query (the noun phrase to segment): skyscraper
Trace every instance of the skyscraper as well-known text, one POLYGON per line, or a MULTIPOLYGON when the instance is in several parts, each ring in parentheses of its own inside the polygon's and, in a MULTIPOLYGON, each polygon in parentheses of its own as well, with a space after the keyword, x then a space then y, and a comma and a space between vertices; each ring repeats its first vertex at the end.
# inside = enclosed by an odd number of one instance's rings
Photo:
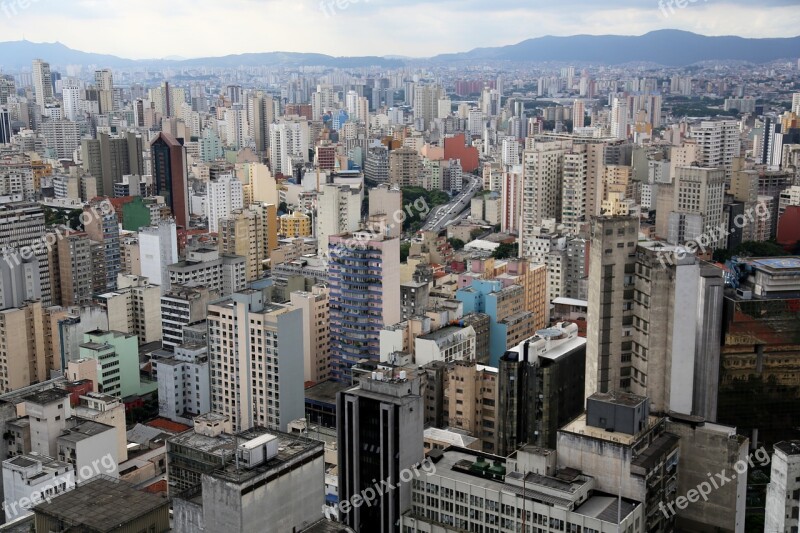
POLYGON ((639 217, 600 217, 592 220, 589 275, 589 288, 585 393, 586 398, 597 392, 605 393, 618 390, 630 390, 630 385, 633 321, 633 277, 636 260, 636 247, 639 231, 639 217))
POLYGON ((100 70, 96 70, 94 74, 96 87, 98 91, 98 97, 100 112, 100 114, 107 114, 113 111, 113 76, 110 69, 104 69, 100 70))
POLYGON ((364 232, 360 233, 338 235, 329 237, 329 265, 332 377, 340 382, 350 380, 350 368, 362 359, 380 360, 379 332, 384 326, 397 323, 401 320, 400 297, 400 252, 399 239, 387 239, 364 232))
POLYGON ((367 505, 355 506, 340 519, 355 531, 375 533, 400 533, 399 522, 402 514, 411 508, 411 482, 400 482, 402 472, 409 471, 424 460, 423 442, 424 416, 419 376, 393 370, 375 372, 371 377, 361 378, 359 386, 339 393, 337 400, 338 464, 339 470, 339 501, 353 501, 369 487, 373 487, 382 480, 398 486, 393 490, 382 491, 367 505))
POLYGON ((187 228, 189 227, 188 182, 186 155, 183 139, 176 139, 168 133, 161 132, 151 145, 151 149, 153 173, 153 179, 156 195, 164 196, 166 205, 170 207, 177 225, 187 228))
POLYGON ((53 89, 52 78, 49 64, 40 59, 34 59, 32 65, 32 77, 36 102, 43 111, 45 104, 52 100, 53 96, 53 89))

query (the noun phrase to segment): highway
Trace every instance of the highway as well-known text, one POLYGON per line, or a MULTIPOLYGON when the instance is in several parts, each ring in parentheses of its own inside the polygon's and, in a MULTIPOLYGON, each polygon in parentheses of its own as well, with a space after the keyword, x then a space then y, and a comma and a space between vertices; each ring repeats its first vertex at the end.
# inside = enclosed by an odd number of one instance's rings
POLYGON ((465 174, 462 179, 466 185, 458 195, 450 202, 441 206, 434 208, 428 216, 421 230, 441 232, 451 221, 456 220, 464 211, 470 209, 470 204, 472 199, 482 187, 482 180, 477 176, 470 174, 465 174))

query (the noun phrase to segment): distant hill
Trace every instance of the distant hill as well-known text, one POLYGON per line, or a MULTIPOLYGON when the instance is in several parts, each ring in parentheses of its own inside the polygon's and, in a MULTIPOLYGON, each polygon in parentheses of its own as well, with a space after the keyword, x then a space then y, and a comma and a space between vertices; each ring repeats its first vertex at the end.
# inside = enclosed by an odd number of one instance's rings
POLYGON ((114 68, 149 67, 161 67, 165 66, 180 67, 205 66, 210 67, 267 66, 325 66, 343 68, 351 68, 375 65, 386 68, 395 68, 403 65, 404 61, 373 56, 359 57, 337 57, 321 54, 282 52, 252 53, 214 57, 179 60, 158 59, 144 60, 133 60, 110 55, 88 53, 72 49, 60 43, 35 43, 28 41, 0 42, 0 66, 10 71, 30 66, 33 59, 41 58, 56 66, 75 64, 114 68))
POLYGON ((371 66, 395 68, 410 62, 431 62, 444 64, 467 62, 521 61, 542 62, 548 61, 617 64, 632 62, 647 62, 670 66, 683 66, 703 61, 734 60, 762 63, 774 60, 800 57, 800 37, 753 39, 729 36, 710 37, 677 30, 659 30, 640 36, 603 36, 581 35, 562 37, 547 36, 528 40, 513 45, 489 48, 477 48, 467 52, 440 55, 427 59, 415 59, 398 56, 335 57, 323 54, 284 52, 250 53, 207 58, 133 60, 110 55, 88 53, 72 49, 60 43, 35 43, 28 41, 0 42, 0 67, 7 70, 29 67, 33 59, 41 57, 55 66, 75 64, 114 68, 147 67, 192 67, 196 66, 219 67, 258 66, 322 66, 344 68, 371 66))
POLYGON ((707 60, 736 60, 763 63, 779 59, 800 57, 800 37, 752 39, 729 36, 711 37, 678 30, 658 30, 639 36, 623 36, 607 35, 603 36, 583 35, 564 37, 547 36, 523 41, 514 45, 489 48, 477 48, 468 52, 434 56, 433 61, 445 63, 468 61, 527 61, 538 62, 549 61, 618 64, 633 62, 650 62, 668 66, 683 66, 707 60))

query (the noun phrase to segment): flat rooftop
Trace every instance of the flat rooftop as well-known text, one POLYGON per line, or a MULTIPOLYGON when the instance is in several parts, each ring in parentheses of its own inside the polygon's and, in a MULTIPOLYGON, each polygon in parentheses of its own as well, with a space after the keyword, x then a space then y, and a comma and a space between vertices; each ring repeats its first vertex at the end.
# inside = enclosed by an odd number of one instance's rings
POLYGON ((69 396, 69 393, 61 389, 53 388, 34 392, 26 395, 22 399, 23 401, 41 405, 53 403, 58 401, 62 401, 69 396))
POLYGON ((212 472, 211 476, 236 483, 244 483, 262 474, 280 469, 305 454, 317 450, 322 454, 324 449, 324 442, 303 436, 259 428, 260 434, 252 437, 245 437, 241 433, 236 443, 240 445, 249 440, 265 434, 273 435, 277 440, 278 448, 278 454, 271 459, 252 468, 245 468, 233 462, 229 462, 221 468, 212 472))
POLYGON ((116 530, 119 526, 158 509, 169 505, 169 500, 161 496, 137 490, 131 485, 125 482, 105 477, 99 476, 80 484, 77 488, 56 497, 49 502, 42 503, 33 508, 35 513, 53 517, 71 525, 81 525, 89 530, 101 532, 116 530))
POLYGON ((782 441, 775 444, 774 449, 779 450, 787 455, 793 456, 794 455, 800 455, 800 440, 793 440, 789 441, 782 441))
POLYGON ((78 442, 94 436, 109 430, 115 429, 111 426, 90 420, 84 419, 70 419, 70 421, 74 420, 76 424, 74 426, 66 428, 62 434, 57 439, 70 442, 78 442))
POLYGON ((631 446, 640 438, 641 434, 651 429, 659 422, 660 418, 656 416, 649 416, 648 427, 637 435, 631 435, 620 432, 610 432, 603 428, 598 428, 587 425, 586 420, 586 414, 584 413, 560 429, 559 432, 571 433, 609 442, 613 442, 625 446, 631 446))
POLYGON ((306 389, 304 393, 306 400, 315 402, 335 405, 337 394, 341 391, 347 390, 352 385, 344 383, 340 383, 332 381, 324 381, 306 389))
POLYGON ((635 407, 648 401, 647 397, 619 391, 612 392, 606 393, 597 392, 591 395, 588 399, 629 407, 635 407))

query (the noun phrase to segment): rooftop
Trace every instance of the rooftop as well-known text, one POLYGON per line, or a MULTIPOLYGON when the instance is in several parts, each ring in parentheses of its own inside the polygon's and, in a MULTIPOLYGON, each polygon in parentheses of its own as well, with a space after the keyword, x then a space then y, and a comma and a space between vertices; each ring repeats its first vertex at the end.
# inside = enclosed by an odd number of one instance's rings
POLYGON ((121 524, 125 524, 143 515, 169 505, 169 501, 164 497, 137 490, 130 484, 103 476, 98 476, 81 484, 73 490, 56 497, 50 501, 37 505, 34 509, 35 513, 53 517, 68 524, 81 525, 90 530, 101 532, 116 530, 121 524))
MULTIPOLYGON (((586 420, 586 413, 584 413, 560 429, 558 432, 571 433, 609 442, 613 442, 625 446, 632 446, 639 438, 641 434, 634 435, 618 432, 611 432, 602 428, 598 428, 587 425, 586 420)), ((661 419, 656 416, 650 416, 647 427, 643 432, 647 431, 654 427, 661 419)))
POLYGON ((790 441, 782 441, 775 444, 774 448, 788 455, 800 455, 800 440, 792 440, 790 441))
POLYGON ((70 394, 62 389, 52 388, 52 389, 40 390, 27 395, 23 397, 23 401, 36 404, 43 405, 59 401, 63 401, 70 394))
POLYGON ((64 430, 64 431, 57 439, 72 442, 78 442, 110 430, 115 429, 111 426, 90 420, 82 419, 71 419, 76 421, 75 425, 64 430))

